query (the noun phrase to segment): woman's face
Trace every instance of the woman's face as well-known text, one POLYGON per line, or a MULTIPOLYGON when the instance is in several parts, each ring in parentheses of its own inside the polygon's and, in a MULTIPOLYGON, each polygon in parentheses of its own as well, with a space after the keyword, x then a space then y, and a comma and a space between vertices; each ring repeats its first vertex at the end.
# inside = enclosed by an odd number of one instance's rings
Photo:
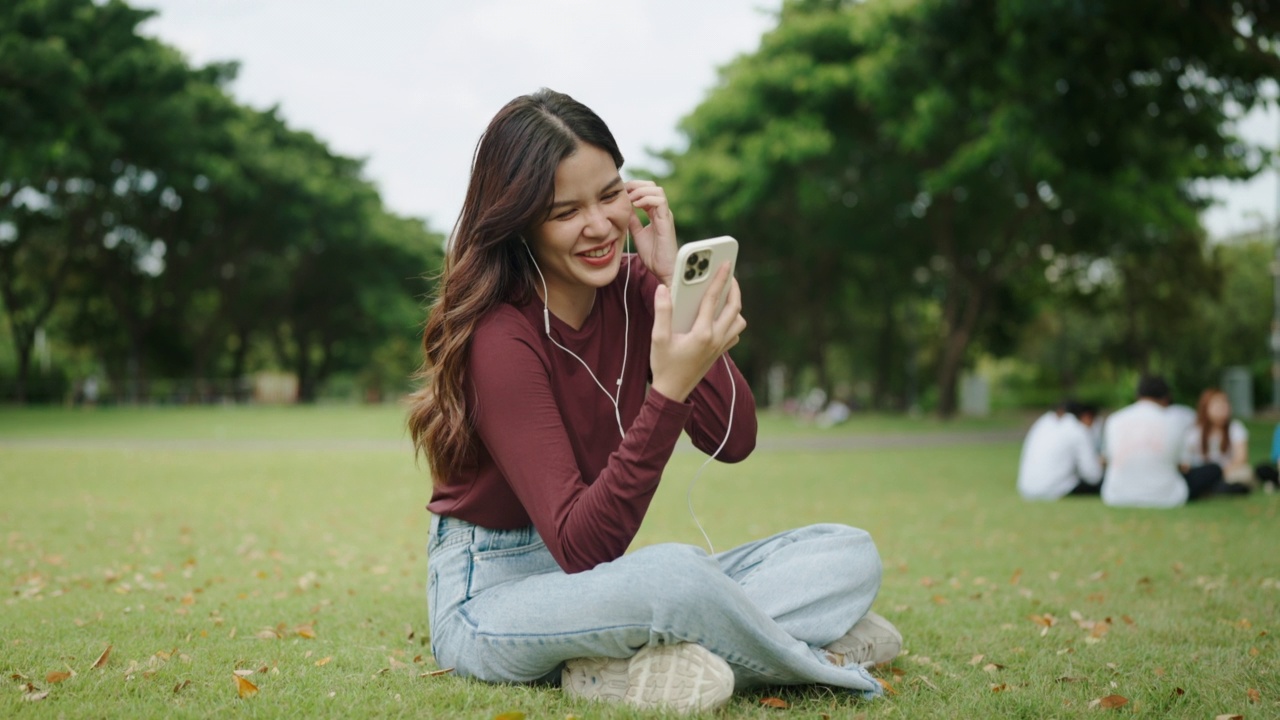
POLYGON ((1206 407, 1206 413, 1209 420, 1216 425, 1223 425, 1227 423, 1231 416, 1231 407, 1229 401, 1225 395, 1215 395, 1209 401, 1206 407))
POLYGON ((556 172, 553 204, 546 220, 532 230, 532 251, 552 293, 572 293, 575 289, 600 288, 612 281, 618 272, 624 240, 633 211, 618 171, 608 153, 592 144, 580 143, 576 152, 560 162, 556 172))

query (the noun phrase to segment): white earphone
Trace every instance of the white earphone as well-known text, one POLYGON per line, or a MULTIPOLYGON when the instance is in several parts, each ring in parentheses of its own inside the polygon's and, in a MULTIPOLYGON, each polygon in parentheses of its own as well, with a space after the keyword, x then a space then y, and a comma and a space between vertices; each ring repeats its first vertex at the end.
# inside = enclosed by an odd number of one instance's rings
MULTIPOLYGON (((519 236, 540 279, 543 289, 542 299, 544 306, 543 313, 545 334, 552 343, 577 360, 586 370, 597 386, 609 399, 615 410, 615 418, 621 437, 625 438, 625 431, 621 421, 619 405, 629 343, 629 305, 626 300, 632 264, 627 264, 627 276, 624 282, 623 303, 625 316, 624 347, 622 362, 614 393, 610 393, 596 376, 588 364, 578 355, 557 341, 551 334, 550 315, 547 301, 548 291, 545 278, 526 240, 519 236)), ((714 548, 705 530, 698 519, 692 505, 692 489, 704 469, 716 458, 726 445, 731 433, 736 402, 736 386, 728 360, 727 351, 721 358, 729 377, 731 386, 731 399, 725 436, 717 448, 700 466, 688 488, 686 500, 691 517, 706 541, 710 552, 714 554, 714 548)), ((629 231, 624 241, 624 255, 630 239, 629 231)))
MULTIPOLYGON (((527 242, 521 237, 522 242, 539 276, 543 287, 544 319, 544 330, 551 342, 576 359, 587 371, 594 382, 609 399, 615 410, 615 417, 621 437, 625 437, 625 431, 621 421, 619 403, 629 344, 629 306, 626 301, 632 265, 627 264, 627 274, 624 286, 623 302, 625 315, 624 346, 622 361, 614 393, 610 393, 595 375, 589 365, 579 356, 557 341, 551 334, 550 316, 547 301, 548 290, 545 279, 527 242)), ((624 252, 626 248, 626 241, 624 241, 624 252)), ((626 237, 629 240, 629 231, 626 237)))

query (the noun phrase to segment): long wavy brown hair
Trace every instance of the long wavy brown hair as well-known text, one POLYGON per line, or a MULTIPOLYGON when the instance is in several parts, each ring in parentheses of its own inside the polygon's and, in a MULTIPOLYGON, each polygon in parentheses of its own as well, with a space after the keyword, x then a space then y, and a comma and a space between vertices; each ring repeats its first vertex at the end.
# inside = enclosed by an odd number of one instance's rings
POLYGON ((477 145, 464 204, 450 241, 423 333, 424 363, 417 376, 424 384, 411 398, 408 426, 417 453, 425 454, 435 485, 449 484, 473 453, 475 440, 464 391, 472 335, 482 318, 501 302, 525 302, 533 292, 532 265, 520 238, 547 218, 554 195, 555 173, 560 162, 574 153, 582 142, 607 151, 620 169, 624 160, 609 129, 593 111, 567 95, 544 89, 512 100, 493 118, 477 145))
MULTIPOLYGON (((1208 406, 1216 397, 1228 398, 1222 390, 1215 388, 1210 388, 1203 391, 1198 401, 1196 412, 1196 421, 1201 433, 1200 443, 1202 455, 1208 457, 1210 438, 1212 433, 1215 428, 1212 421, 1208 415, 1208 406)), ((1221 428, 1222 432, 1220 443, 1220 451, 1226 455, 1230 447, 1230 416, 1221 428)))

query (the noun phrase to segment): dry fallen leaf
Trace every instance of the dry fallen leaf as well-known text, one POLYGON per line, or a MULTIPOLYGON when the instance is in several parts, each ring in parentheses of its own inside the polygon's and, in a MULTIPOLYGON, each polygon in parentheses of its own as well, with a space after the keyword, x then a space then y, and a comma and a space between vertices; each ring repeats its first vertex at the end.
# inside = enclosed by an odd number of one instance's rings
POLYGON ((1125 705, 1129 702, 1128 699, 1121 695, 1113 694, 1100 699, 1100 705, 1105 709, 1113 709, 1121 707, 1125 705))
POLYGON ((246 677, 250 676, 255 672, 251 669, 237 669, 232 672, 237 676, 242 677, 246 677))
POLYGON ((255 695, 258 691, 258 687, 247 679, 237 674, 233 676, 235 680, 239 697, 243 699, 255 695))
POLYGON ((1185 690, 1179 687, 1175 687, 1173 694, 1176 696, 1181 696, 1185 695, 1185 690))
POLYGON ((191 685, 191 681, 189 679, 181 682, 175 685, 173 689, 173 693, 177 693, 191 685))
POLYGON ((982 654, 978 654, 973 656, 969 662, 970 665, 976 665, 982 661, 986 656, 982 654))
POLYGON ((1244 720, 1244 716, 1240 714, 1222 714, 1215 717, 1215 720, 1244 720))
POLYGON ((327 656, 316 661, 315 661, 314 665, 318 667, 323 666, 327 664, 332 660, 332 656, 327 656))
POLYGON ((494 716, 493 720, 525 720, 525 713, 518 711, 507 711, 494 716))
POLYGON ((896 695, 897 692, 890 683, 885 680, 880 678, 876 678, 877 682, 881 685, 888 695, 896 695))
POLYGON ((23 694, 23 701, 39 701, 45 699, 48 695, 50 691, 39 691, 33 690, 23 694))
POLYGON ((72 676, 72 672, 62 671, 50 671, 46 676, 46 682, 52 684, 56 684, 65 680, 72 676))
POLYGON ((316 634, 313 625, 301 625, 296 628, 295 631, 299 636, 308 639, 316 639, 316 634))
POLYGON ((939 688, 931 681, 926 676, 920 675, 912 679, 913 682, 917 681, 921 682, 937 692, 941 692, 939 688))
POLYGON ((1260 702, 1261 700, 1260 692, 1254 688, 1250 688, 1246 691, 1250 702, 1256 704, 1260 702))
POLYGON ((983 667, 984 672, 992 673, 1004 668, 1004 666, 1000 664, 994 663, 989 663, 983 667))
POLYGON ((98 669, 103 667, 107 662, 113 647, 112 645, 108 645, 93 664, 91 665, 91 669, 98 669))
POLYGON ((782 709, 785 709, 789 707, 788 702, 776 697, 768 697, 760 700, 761 704, 767 707, 782 709))
POLYGON ((450 667, 452 668, 447 668, 424 673, 420 673, 419 677, 435 677, 454 672, 454 668, 450 667))
POLYGON ((1002 683, 998 684, 994 684, 990 686, 991 692, 996 693, 1003 692, 1009 689, 1007 683, 1002 683))

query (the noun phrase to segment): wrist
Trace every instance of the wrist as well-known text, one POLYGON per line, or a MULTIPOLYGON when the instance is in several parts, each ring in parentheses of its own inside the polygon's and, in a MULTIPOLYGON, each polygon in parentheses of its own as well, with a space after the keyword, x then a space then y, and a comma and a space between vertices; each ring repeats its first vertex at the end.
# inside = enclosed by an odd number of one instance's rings
POLYGON ((679 386, 663 378, 655 378, 651 384, 651 389, 657 392, 663 396, 673 401, 681 403, 685 402, 692 389, 686 389, 682 391, 679 386))

